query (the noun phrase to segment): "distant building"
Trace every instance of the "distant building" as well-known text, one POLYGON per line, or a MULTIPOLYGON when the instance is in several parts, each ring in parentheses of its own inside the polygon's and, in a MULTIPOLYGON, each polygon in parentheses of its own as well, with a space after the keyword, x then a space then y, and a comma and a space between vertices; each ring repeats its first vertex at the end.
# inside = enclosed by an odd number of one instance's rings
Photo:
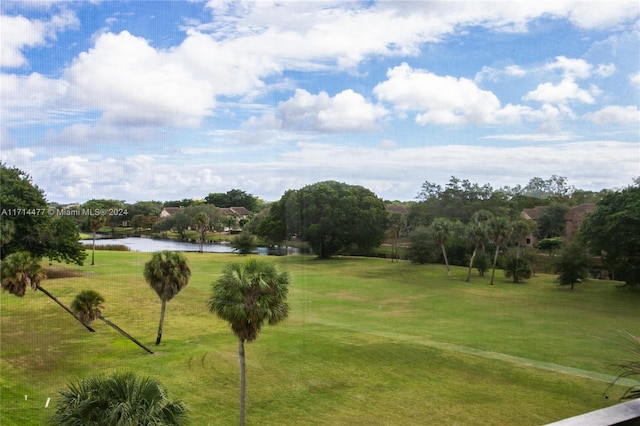
POLYGON ((172 216, 178 212, 180 211, 181 207, 166 207, 159 213, 159 218, 162 219, 172 216))
MULTIPOLYGON (((571 207, 564 216, 565 222, 565 228, 564 235, 562 236, 565 241, 572 241, 582 224, 588 214, 596 209, 596 204, 585 203, 571 207)), ((536 207, 522 210, 521 216, 526 220, 537 222, 548 206, 536 206, 536 207)), ((537 235, 531 234, 522 241, 522 245, 529 247, 536 246, 538 242, 537 235)))
POLYGON ((409 212, 408 210, 405 206, 401 205, 391 204, 389 204, 385 206, 386 209, 389 214, 397 213, 403 215, 407 216, 409 212))
POLYGON ((240 219, 245 219, 251 216, 251 212, 247 209, 244 207, 230 207, 228 208, 220 208, 220 209, 226 217, 227 216, 232 216, 236 217, 240 219))

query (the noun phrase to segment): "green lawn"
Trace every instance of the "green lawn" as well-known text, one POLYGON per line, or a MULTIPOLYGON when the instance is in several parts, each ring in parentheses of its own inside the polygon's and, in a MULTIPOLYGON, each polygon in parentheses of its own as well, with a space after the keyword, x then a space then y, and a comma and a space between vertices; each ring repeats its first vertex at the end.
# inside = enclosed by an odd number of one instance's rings
MULTIPOLYGON (((523 284, 508 283, 498 271, 496 285, 488 286, 488 278, 475 277, 465 284, 466 268, 452 269, 457 279, 448 279, 444 265, 420 266, 380 259, 348 258, 320 261, 304 256, 270 258, 292 276, 290 319, 275 327, 265 326, 256 342, 247 345, 247 423, 273 425, 325 424, 381 425, 398 424, 523 425, 542 424, 614 404, 621 389, 614 389, 610 400, 603 397, 609 377, 617 371, 609 364, 626 355, 610 341, 622 342, 621 330, 640 335, 640 294, 617 291, 613 282, 593 281, 578 285, 575 291, 557 287, 553 276, 540 275, 523 284)), ((106 298, 103 315, 158 352, 150 356, 101 322, 94 323, 97 333, 89 333, 43 294, 31 292, 21 299, 3 292, 0 298, 1 341, 0 420, 2 425, 42 425, 52 412, 57 392, 70 380, 111 371, 130 371, 158 378, 169 391, 169 397, 183 399, 190 408, 192 425, 238 424, 238 386, 237 341, 226 324, 207 312, 206 301, 212 284, 227 261, 244 259, 231 254, 186 254, 193 272, 189 285, 168 304, 162 345, 153 347, 161 303, 142 277, 143 264, 152 256, 147 253, 97 251, 95 266, 62 265, 85 272, 84 276, 46 280, 42 285, 68 304, 81 289, 95 289, 106 298)))

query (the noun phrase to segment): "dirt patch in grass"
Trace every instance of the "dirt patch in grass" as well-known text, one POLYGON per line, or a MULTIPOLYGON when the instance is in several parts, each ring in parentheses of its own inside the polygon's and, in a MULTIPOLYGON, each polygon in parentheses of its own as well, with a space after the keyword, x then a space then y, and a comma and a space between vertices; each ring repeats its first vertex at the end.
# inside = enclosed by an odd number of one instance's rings
POLYGON ((74 270, 70 270, 58 267, 49 266, 42 268, 48 279, 68 278, 73 277, 87 276, 91 273, 87 272, 74 270))

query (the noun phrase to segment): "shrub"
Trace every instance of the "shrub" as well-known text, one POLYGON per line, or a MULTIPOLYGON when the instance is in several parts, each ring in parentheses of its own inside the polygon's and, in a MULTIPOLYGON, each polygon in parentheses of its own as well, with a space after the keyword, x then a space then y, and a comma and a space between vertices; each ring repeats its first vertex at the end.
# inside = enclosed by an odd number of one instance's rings
POLYGON ((510 252, 505 256, 505 266, 504 273, 507 278, 512 278, 514 283, 521 282, 525 279, 531 278, 532 273, 532 269, 529 261, 523 258, 516 253, 510 252))
POLYGON ((425 264, 434 261, 438 253, 438 249, 428 228, 419 225, 409 236, 410 244, 407 251, 407 257, 413 264, 425 264))

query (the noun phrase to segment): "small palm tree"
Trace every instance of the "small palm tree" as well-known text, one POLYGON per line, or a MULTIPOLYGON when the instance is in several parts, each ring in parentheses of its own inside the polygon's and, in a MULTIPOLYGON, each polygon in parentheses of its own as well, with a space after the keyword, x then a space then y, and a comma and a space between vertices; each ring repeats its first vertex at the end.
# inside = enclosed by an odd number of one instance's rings
POLYGON ((91 265, 94 266, 95 264, 95 251, 96 233, 101 227, 105 225, 106 221, 106 216, 100 215, 91 215, 87 220, 87 224, 89 228, 92 232, 92 248, 91 265))
POLYGON ((146 280, 161 300, 161 311, 158 332, 155 345, 160 345, 163 329, 163 325, 166 307, 166 302, 171 300, 174 297, 187 285, 191 272, 183 255, 177 252, 167 251, 154 253, 151 260, 145 264, 144 271, 144 276, 146 280))
POLYGON ((203 251, 203 245, 206 234, 210 227, 210 216, 203 212, 198 212, 193 218, 191 223, 198 235, 199 248, 199 252, 202 253, 203 251))
POLYGON ((473 247, 473 251, 470 260, 469 264, 467 277, 465 281, 469 282, 471 277, 471 273, 476 255, 478 250, 481 246, 485 244, 487 237, 487 230, 486 226, 484 222, 471 222, 467 225, 466 232, 466 238, 469 245, 473 247))
POLYGON ((431 228, 433 232, 433 236, 436 243, 440 246, 446 266, 448 276, 451 277, 451 273, 446 251, 445 245, 452 235, 454 224, 446 218, 435 218, 431 225, 431 228))
POLYGON ((618 345, 623 349, 631 354, 633 358, 631 359, 619 361, 615 366, 619 368, 619 373, 615 380, 610 384, 607 391, 617 384, 622 384, 623 381, 627 380, 633 384, 628 385, 625 391, 620 398, 620 400, 640 398, 640 380, 632 380, 635 379, 640 379, 640 337, 627 333, 627 343, 618 345))
POLYGON ((29 252, 24 251, 14 253, 6 257, 2 262, 0 276, 3 291, 8 291, 12 294, 20 297, 24 296, 28 287, 42 292, 55 302, 82 324, 90 332, 96 331, 85 323, 73 313, 73 311, 40 285, 40 282, 46 278, 41 268, 39 259, 33 257, 29 252))
POLYGON ((185 424, 187 417, 187 406, 180 400, 169 401, 166 391, 159 381, 151 378, 138 378, 132 373, 121 374, 115 373, 110 376, 91 377, 69 384, 67 388, 59 392, 59 400, 56 405, 56 410, 51 419, 51 423, 57 425, 93 425, 100 426, 123 425, 156 425, 177 426, 185 424))
POLYGON ((220 318, 230 323, 232 331, 239 338, 239 345, 238 349, 240 373, 240 424, 244 426, 246 417, 246 369, 244 343, 255 340, 265 320, 272 325, 284 320, 288 315, 289 307, 286 301, 289 283, 288 273, 284 272, 280 273, 273 264, 263 260, 250 259, 243 263, 232 262, 226 265, 223 271, 223 275, 215 282, 212 288, 212 294, 208 301, 209 312, 216 314, 220 318))
POLYGON ((509 233, 509 222, 505 217, 495 216, 488 220, 488 232, 489 236, 493 241, 495 245, 495 250, 492 265, 492 271, 490 285, 493 285, 494 281, 495 271, 500 248, 509 233))
POLYGON ((102 314, 101 310, 104 299, 102 295, 92 290, 84 290, 77 295, 72 302, 71 307, 80 320, 87 325, 97 319, 101 320, 113 328, 126 338, 130 340, 149 353, 153 355, 152 351, 136 339, 127 333, 115 324, 105 318, 102 314))

